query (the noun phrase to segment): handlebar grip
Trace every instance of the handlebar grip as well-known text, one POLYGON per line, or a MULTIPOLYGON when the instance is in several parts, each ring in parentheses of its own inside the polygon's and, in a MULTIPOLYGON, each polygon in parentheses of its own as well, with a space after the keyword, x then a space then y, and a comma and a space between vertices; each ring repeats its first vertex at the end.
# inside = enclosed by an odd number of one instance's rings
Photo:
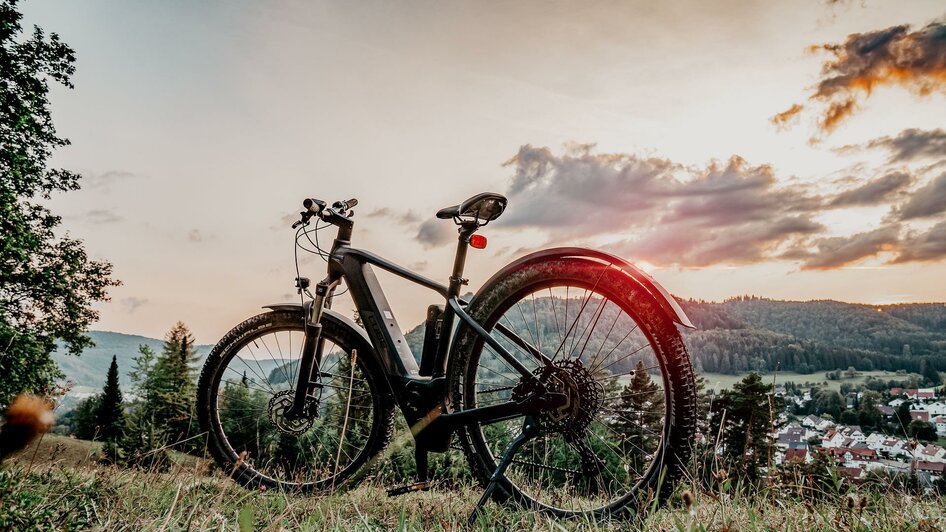
POLYGON ((308 211, 314 214, 319 214, 326 206, 325 202, 317 199, 306 198, 303 202, 303 207, 308 211))
POLYGON ((354 198, 346 201, 339 201, 334 204, 333 207, 339 209, 343 211, 351 209, 358 205, 358 200, 354 198))

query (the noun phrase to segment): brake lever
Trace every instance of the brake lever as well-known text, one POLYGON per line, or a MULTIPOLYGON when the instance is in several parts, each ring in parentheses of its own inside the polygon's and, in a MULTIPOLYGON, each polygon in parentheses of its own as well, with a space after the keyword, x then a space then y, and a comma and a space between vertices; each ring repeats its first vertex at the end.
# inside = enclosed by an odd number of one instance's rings
POLYGON ((300 212, 301 219, 292 224, 291 229, 297 229, 299 226, 308 224, 310 217, 311 219, 312 213, 305 211, 300 212))

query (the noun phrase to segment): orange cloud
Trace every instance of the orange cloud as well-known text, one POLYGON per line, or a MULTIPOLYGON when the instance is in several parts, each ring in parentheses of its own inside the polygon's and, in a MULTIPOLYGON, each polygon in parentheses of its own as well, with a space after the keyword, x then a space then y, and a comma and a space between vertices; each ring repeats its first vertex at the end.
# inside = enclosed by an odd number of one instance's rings
POLYGON ((769 118, 771 122, 781 129, 786 128, 794 123, 801 112, 805 107, 801 104, 794 104, 788 109, 769 118))
MULTIPOLYGON (((909 25, 900 25, 877 31, 849 35, 844 43, 814 45, 809 50, 825 52, 832 56, 822 65, 822 76, 808 100, 826 104, 818 126, 823 132, 830 132, 858 109, 858 103, 870 96, 875 87, 886 85, 905 88, 920 97, 925 97, 937 92, 946 93, 946 23, 934 22, 917 31, 911 31, 909 25)), ((773 123, 782 127, 802 109, 801 105, 797 104, 772 118, 773 123)))

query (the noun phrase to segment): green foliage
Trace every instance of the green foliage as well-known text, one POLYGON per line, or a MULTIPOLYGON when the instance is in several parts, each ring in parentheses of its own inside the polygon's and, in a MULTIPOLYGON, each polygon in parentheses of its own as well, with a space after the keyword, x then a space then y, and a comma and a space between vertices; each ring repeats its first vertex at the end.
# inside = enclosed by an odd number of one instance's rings
MULTIPOLYGON (((912 373, 919 373, 923 364, 935 368, 946 368, 946 327, 942 326, 943 305, 924 304, 877 307, 828 301, 798 302, 778 301, 756 298, 737 298, 721 303, 683 301, 681 305, 699 329, 688 333, 686 339, 696 366, 713 373, 741 374, 751 371, 793 371, 804 374, 820 371, 832 372, 829 378, 841 379, 845 376, 843 371, 905 370, 912 373)), ((931 382, 935 371, 927 370, 931 382)))
POLYGON ((935 425, 931 423, 918 419, 917 419, 910 422, 907 429, 910 436, 923 441, 936 441, 938 437, 935 425))
POLYGON ((71 416, 71 421, 68 426, 72 434, 81 439, 96 439, 99 433, 98 422, 98 413, 101 396, 97 394, 84 399, 78 403, 71 416))
POLYGON ((767 465, 770 440, 768 433, 774 428, 771 413, 780 411, 780 405, 775 403, 777 398, 771 396, 772 386, 764 384, 759 374, 752 372, 730 390, 724 390, 714 402, 711 423, 711 434, 722 434, 721 444, 721 458, 729 467, 731 471, 736 471, 746 478, 751 479, 758 478, 760 468, 767 465), (770 409, 770 397, 773 402, 770 409))
POLYGON ((118 284, 110 277, 112 269, 110 263, 89 260, 81 241, 57 236, 55 230, 62 220, 41 204, 56 192, 78 190, 80 176, 72 172, 47 167, 54 150, 68 144, 67 140, 58 136, 52 122, 48 98, 50 81, 69 87, 74 68, 74 52, 53 33, 48 36, 39 28, 35 28, 29 38, 21 39, 21 15, 16 8, 16 1, 0 2, 0 168, 0 281, 0 371, 5 376, 0 381, 0 407, 4 407, 16 393, 23 391, 45 392, 60 375, 50 356, 58 340, 64 342, 70 353, 77 354, 91 342, 82 332, 99 316, 91 306, 92 302, 107 300, 107 289, 118 284))
POLYGON ((97 423, 99 427, 101 439, 108 441, 113 441, 122 436, 124 428, 124 415, 122 394, 119 385, 117 359, 114 355, 109 369, 106 382, 101 395, 97 412, 97 423))
POLYGON ((126 425, 125 435, 119 443, 119 452, 127 463, 149 467, 166 467, 168 463, 167 450, 171 448, 191 452, 200 452, 204 447, 199 438, 191 438, 196 433, 195 406, 196 397, 195 366, 198 357, 193 348, 193 337, 186 325, 179 321, 166 335, 163 350, 158 356, 147 345, 140 346, 131 374, 138 400, 133 404, 126 425))
POLYGON ((622 450, 627 458, 632 469, 639 472, 647 462, 647 455, 655 450, 660 440, 654 436, 661 433, 665 414, 665 408, 662 389, 652 382, 642 361, 639 361, 630 383, 621 390, 621 399, 615 410, 615 420, 612 425, 615 433, 620 436, 622 450))

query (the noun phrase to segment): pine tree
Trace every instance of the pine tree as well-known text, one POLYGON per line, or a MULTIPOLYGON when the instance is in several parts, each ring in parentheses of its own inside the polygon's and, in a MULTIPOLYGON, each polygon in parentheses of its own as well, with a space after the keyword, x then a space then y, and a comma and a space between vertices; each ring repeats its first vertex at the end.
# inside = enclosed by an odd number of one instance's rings
POLYGON ((622 389, 620 402, 616 410, 615 432, 621 436, 622 448, 635 470, 646 463, 645 455, 653 452, 659 442, 664 415, 664 402, 661 388, 652 382, 643 362, 639 361, 634 371, 631 382, 622 389))
POLYGON ((124 427, 123 399, 119 384, 117 359, 114 355, 107 374, 107 378, 99 402, 96 414, 100 437, 106 441, 113 441, 122 435, 124 427))
MULTIPOLYGON (((718 434, 721 424, 723 434, 721 451, 725 460, 748 478, 758 478, 759 468, 767 464, 769 439, 768 433, 772 430, 770 414, 769 396, 773 386, 764 384, 759 374, 751 373, 741 381, 735 384, 732 389, 723 391, 714 405, 711 424, 712 434, 718 434)), ((772 412, 780 412, 781 406, 775 397, 772 412)))
POLYGON ((192 334, 184 323, 178 322, 166 335, 162 352, 157 356, 145 346, 140 347, 140 356, 135 359, 135 367, 132 376, 137 385, 136 391, 141 400, 135 406, 133 418, 129 424, 129 445, 137 447, 146 446, 154 448, 181 443, 177 447, 186 451, 195 451, 203 447, 201 442, 187 439, 196 432, 195 408, 196 390, 194 371, 198 356, 193 348, 194 342, 192 334))
POLYGON ((943 383, 942 377, 933 365, 926 359, 924 359, 921 364, 921 373, 926 383, 930 386, 938 386, 943 383))

